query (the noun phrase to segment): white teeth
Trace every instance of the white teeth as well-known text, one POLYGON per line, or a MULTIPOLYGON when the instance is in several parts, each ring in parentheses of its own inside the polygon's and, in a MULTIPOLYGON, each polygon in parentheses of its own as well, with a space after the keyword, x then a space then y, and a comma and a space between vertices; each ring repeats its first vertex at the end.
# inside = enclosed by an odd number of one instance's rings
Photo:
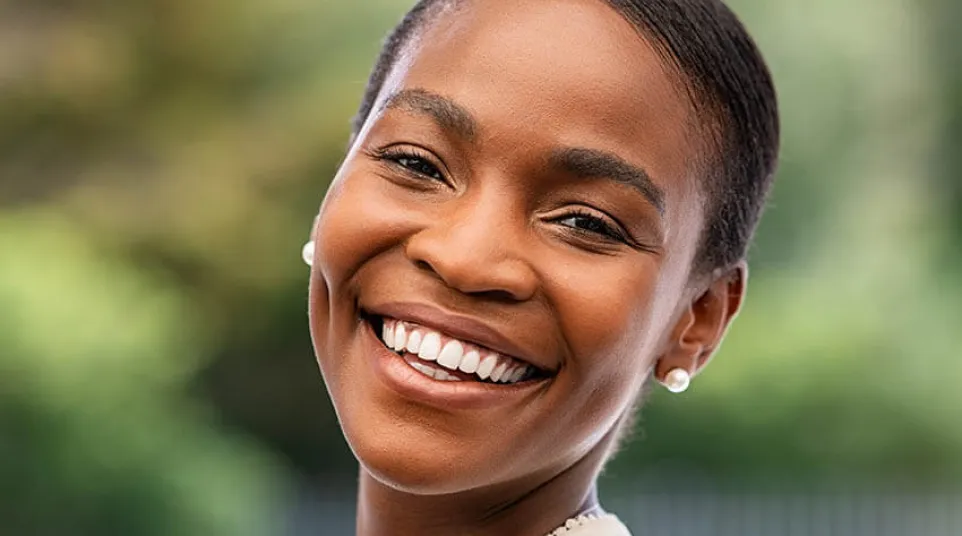
MULTIPOLYGON (((482 356, 481 351, 472 344, 468 344, 445 337, 448 341, 442 346, 442 334, 396 320, 384 319, 381 336, 386 346, 398 352, 405 351, 409 354, 416 355, 423 361, 436 361, 438 365, 453 371, 459 370, 469 374, 476 374, 478 379, 505 384, 518 382, 529 376, 532 369, 530 366, 494 352, 487 352, 482 356)), ((413 361, 408 361, 416 370, 435 379, 445 381, 462 381, 461 377, 456 376, 438 368, 413 361)))
POLYGON ((442 381, 463 381, 462 379, 445 371, 424 363, 413 360, 408 362, 414 369, 423 374, 434 379, 442 381))
POLYGON ((463 346, 460 342, 452 340, 447 343, 441 351, 437 359, 438 364, 452 370, 456 370, 460 364, 463 354, 463 346))
POLYGON ((393 348, 397 351, 401 350, 405 347, 407 338, 406 329, 402 322, 397 322, 395 329, 394 342, 393 348))
POLYGON ((435 373, 434 378, 438 380, 445 381, 463 381, 462 379, 445 371, 441 370, 436 370, 435 373))
POLYGON ((406 348, 407 352, 414 354, 416 354, 419 352, 422 340, 422 336, 420 332, 421 331, 413 330, 408 337, 406 348))
POLYGON ((481 360, 476 373, 480 379, 484 380, 489 378, 492 372, 497 365, 498 359, 495 354, 488 354, 481 360))
POLYGON ((507 363, 501 362, 494 369, 491 374, 490 379, 495 382, 499 382, 504 374, 508 366, 507 363))
POLYGON ((458 367, 461 371, 468 373, 475 373, 478 369, 480 362, 480 353, 476 350, 469 350, 464 355, 458 367))
POLYGON ((435 332, 428 332, 422 339, 418 353, 419 357, 427 361, 434 361, 437 359, 441 349, 441 339, 439 334, 435 332))
POLYGON ((393 322, 385 321, 383 325, 382 332, 382 337, 386 346, 393 349, 394 347, 394 327, 393 322))
POLYGON ((420 363, 416 361, 409 361, 409 364, 416 370, 430 377, 434 378, 435 371, 436 369, 428 365, 420 363))

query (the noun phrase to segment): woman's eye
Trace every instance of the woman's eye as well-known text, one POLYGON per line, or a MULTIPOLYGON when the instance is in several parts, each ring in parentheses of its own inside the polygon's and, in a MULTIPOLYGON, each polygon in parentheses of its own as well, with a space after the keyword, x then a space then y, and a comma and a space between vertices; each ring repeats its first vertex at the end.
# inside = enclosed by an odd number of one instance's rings
POLYGON ((443 176, 436 166, 424 158, 415 155, 399 154, 389 156, 396 164, 412 172, 437 180, 443 180, 443 176))
POLYGON ((556 220, 561 224, 572 228, 584 233, 590 233, 602 236, 608 239, 625 242, 626 238, 622 232, 608 223, 603 219, 592 215, 584 214, 575 214, 556 220))

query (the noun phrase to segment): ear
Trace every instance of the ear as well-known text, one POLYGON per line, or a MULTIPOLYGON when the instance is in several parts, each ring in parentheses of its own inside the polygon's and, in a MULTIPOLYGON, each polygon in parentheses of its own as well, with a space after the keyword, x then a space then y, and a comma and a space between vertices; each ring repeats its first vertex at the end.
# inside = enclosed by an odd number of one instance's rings
POLYGON ((683 309, 666 344, 666 349, 655 365, 654 377, 663 383, 667 374, 674 369, 684 369, 692 378, 705 367, 716 350, 720 345, 730 324, 739 311, 744 299, 748 273, 746 262, 742 262, 723 272, 716 272, 711 275, 706 288, 698 293, 683 309))

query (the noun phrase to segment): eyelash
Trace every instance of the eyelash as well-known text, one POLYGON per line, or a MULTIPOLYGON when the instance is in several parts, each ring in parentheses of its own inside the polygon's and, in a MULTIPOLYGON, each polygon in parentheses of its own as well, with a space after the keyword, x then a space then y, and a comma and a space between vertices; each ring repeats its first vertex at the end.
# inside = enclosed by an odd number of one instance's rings
MULTIPOLYGON (((446 178, 426 153, 412 148, 402 148, 390 147, 375 152, 372 156, 379 160, 387 162, 402 169, 408 173, 420 177, 444 182, 446 178), (423 166, 430 168, 426 171, 423 166)), ((632 245, 632 240, 619 228, 585 209, 575 209, 561 217, 555 218, 555 222, 562 222, 572 220, 585 220, 589 222, 589 228, 579 227, 575 225, 564 225, 582 235, 592 235, 611 241, 632 245)))
POLYGON ((430 179, 444 182, 445 178, 443 174, 436 165, 432 163, 430 157, 422 152, 414 149, 404 148, 388 148, 377 151, 373 156, 380 160, 385 161, 398 167, 411 174, 430 179), (431 168, 425 171, 424 166, 431 168))
POLYGON ((610 240, 630 244, 630 239, 618 227, 611 224, 596 215, 591 213, 584 209, 576 209, 561 217, 553 219, 557 222, 562 222, 575 219, 586 220, 590 223, 590 228, 579 227, 572 225, 565 225, 581 234, 590 234, 600 236, 610 240))

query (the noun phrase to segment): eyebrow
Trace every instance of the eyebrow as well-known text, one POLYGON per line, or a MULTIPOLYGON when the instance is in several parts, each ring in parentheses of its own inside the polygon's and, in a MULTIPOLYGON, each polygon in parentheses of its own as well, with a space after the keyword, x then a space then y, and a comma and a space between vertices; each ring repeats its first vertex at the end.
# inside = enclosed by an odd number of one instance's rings
POLYGON ((404 89, 390 96, 384 104, 383 109, 401 109, 420 113, 428 115, 443 128, 454 132, 466 140, 473 141, 476 137, 479 129, 478 124, 470 112, 449 98, 421 89, 404 89))
POLYGON ((583 178, 607 178, 634 188, 642 194, 655 208, 663 216, 665 211, 665 195, 663 190, 657 186, 645 170, 632 164, 613 154, 598 150, 583 148, 564 148, 553 151, 549 161, 552 166, 583 178))
MULTIPOLYGON (((642 194, 655 208, 663 216, 665 211, 665 193, 654 182, 646 171, 613 154, 603 151, 585 148, 569 147, 554 150, 548 161, 551 165, 582 178, 607 178, 634 188, 642 194)), ((389 97, 383 106, 382 110, 397 109, 411 111, 428 115, 444 129, 452 131, 466 140, 473 141, 476 137, 479 130, 478 122, 467 109, 447 97, 419 88, 400 90, 389 97)))

